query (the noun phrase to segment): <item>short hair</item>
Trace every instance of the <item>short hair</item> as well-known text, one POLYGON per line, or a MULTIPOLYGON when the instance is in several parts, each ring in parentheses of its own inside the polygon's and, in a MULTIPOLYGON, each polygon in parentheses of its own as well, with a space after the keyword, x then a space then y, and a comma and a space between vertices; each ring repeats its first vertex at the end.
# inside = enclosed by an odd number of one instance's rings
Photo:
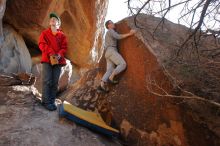
POLYGON ((105 26, 107 30, 108 28, 108 26, 110 22, 111 22, 113 21, 109 20, 105 22, 105 26))

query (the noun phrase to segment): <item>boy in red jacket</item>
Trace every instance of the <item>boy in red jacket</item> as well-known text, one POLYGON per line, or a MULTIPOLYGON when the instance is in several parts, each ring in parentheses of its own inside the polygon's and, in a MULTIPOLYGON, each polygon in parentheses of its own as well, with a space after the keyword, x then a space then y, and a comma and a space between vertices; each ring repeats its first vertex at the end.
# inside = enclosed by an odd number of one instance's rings
POLYGON ((42 56, 41 60, 42 66, 42 105, 47 109, 51 111, 53 111, 57 109, 55 102, 56 95, 58 88, 58 84, 59 78, 61 71, 61 67, 67 64, 66 63, 64 56, 66 52, 67 48, 67 41, 66 37, 62 31, 59 28, 61 24, 61 20, 60 19, 55 13, 52 13, 49 15, 50 19, 49 23, 50 27, 42 32, 39 39, 39 47, 42 52, 42 56))

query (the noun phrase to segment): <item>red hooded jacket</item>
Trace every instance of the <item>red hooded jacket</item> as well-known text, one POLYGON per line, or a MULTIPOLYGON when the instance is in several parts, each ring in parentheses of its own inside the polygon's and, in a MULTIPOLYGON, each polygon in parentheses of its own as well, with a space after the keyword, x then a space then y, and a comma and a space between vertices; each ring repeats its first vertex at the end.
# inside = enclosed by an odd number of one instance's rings
POLYGON ((62 31, 60 30, 59 29, 55 36, 54 34, 53 36, 51 29, 49 28, 45 30, 41 33, 39 40, 39 47, 42 52, 41 64, 42 63, 50 63, 50 59, 49 59, 51 55, 59 54, 61 57, 59 61, 59 64, 64 65, 66 65, 66 61, 64 57, 65 54, 67 49, 67 41, 66 37, 62 31))

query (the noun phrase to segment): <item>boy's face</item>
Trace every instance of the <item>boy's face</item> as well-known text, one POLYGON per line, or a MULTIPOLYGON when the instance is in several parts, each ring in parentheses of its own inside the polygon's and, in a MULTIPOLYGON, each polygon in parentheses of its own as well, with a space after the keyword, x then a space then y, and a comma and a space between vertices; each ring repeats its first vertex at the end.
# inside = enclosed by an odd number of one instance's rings
POLYGON ((49 23, 50 27, 51 26, 57 27, 59 23, 57 18, 53 17, 51 17, 49 23))

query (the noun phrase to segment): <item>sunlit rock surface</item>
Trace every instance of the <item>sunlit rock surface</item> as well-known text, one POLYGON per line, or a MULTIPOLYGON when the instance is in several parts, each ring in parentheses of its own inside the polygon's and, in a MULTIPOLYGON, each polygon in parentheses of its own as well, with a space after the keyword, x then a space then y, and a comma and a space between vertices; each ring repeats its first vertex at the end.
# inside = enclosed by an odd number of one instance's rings
POLYGON ((105 17, 107 5, 107 1, 99 1, 83 0, 85 1, 77 0, 65 0, 61 1, 51 0, 44 1, 46 0, 31 0, 7 0, 7 6, 4 18, 4 22, 8 23, 18 30, 19 33, 23 36, 26 41, 29 41, 35 44, 38 44, 38 39, 40 34, 42 30, 48 27, 49 16, 50 12, 55 12, 61 17, 62 23, 61 28, 67 36, 68 40, 68 48, 66 56, 69 59, 75 64, 80 67, 89 67, 94 65, 98 60, 100 56, 99 52, 101 48, 102 41, 104 17, 105 17))

